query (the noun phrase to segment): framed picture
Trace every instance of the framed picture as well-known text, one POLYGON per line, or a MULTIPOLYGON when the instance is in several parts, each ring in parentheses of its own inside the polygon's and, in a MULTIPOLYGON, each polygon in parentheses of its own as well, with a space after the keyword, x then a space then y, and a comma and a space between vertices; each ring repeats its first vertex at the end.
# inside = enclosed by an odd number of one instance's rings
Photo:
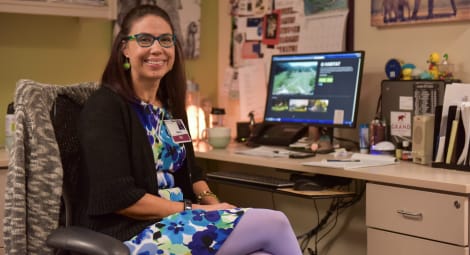
POLYGON ((425 23, 432 23, 470 20, 470 0, 416 0, 412 1, 406 0, 371 0, 371 25, 379 27, 388 26, 405 25, 425 23))
POLYGON ((265 44, 269 45, 273 45, 278 44, 279 40, 280 28, 279 30, 280 24, 280 11, 278 10, 274 10, 273 12, 264 16, 263 29, 263 37, 262 42, 265 44))

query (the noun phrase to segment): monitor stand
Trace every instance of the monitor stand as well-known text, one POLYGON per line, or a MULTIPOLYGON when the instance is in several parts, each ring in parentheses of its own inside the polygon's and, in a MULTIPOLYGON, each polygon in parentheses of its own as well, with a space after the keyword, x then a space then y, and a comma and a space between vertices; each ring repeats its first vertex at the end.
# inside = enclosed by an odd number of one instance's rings
POLYGON ((333 135, 334 129, 331 127, 325 127, 309 126, 308 129, 307 136, 301 138, 295 142, 289 145, 290 148, 295 149, 301 150, 302 149, 311 150, 311 148, 315 148, 315 151, 320 154, 324 154, 329 153, 334 151, 333 142, 333 135))
POLYGON ((308 126, 304 125, 296 124, 289 124, 279 123, 274 124, 264 123, 254 129, 254 133, 249 139, 248 143, 263 145, 282 146, 287 146, 293 143, 302 137, 306 136, 308 132, 308 126))
MULTIPOLYGON (((316 133, 315 131, 316 136, 312 136, 315 138, 313 143, 317 145, 316 153, 323 154, 329 153, 334 151, 333 142, 334 128, 332 127, 317 127, 313 126, 312 129, 316 129, 316 133)), ((309 133, 309 137, 311 135, 310 131, 309 133)))

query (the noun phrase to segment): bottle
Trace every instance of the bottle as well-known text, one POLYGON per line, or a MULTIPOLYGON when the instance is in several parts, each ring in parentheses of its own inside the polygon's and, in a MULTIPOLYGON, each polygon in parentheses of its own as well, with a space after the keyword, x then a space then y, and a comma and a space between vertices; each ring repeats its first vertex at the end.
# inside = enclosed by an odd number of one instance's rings
POLYGON ((360 153, 366 154, 369 153, 369 128, 368 124, 361 124, 359 130, 359 141, 360 153))
POLYGON ((13 102, 9 104, 8 104, 6 117, 5 118, 5 147, 9 152, 13 146, 15 129, 14 106, 13 102))
POLYGON ((220 127, 224 126, 224 122, 225 110, 224 108, 212 108, 211 113, 211 127, 220 127))
POLYGON ((412 159, 412 149, 410 141, 406 140, 405 139, 402 143, 402 160, 409 161, 413 160, 412 159))
POLYGON ((372 146, 382 141, 386 141, 386 126, 385 121, 382 121, 378 118, 374 118, 376 119, 372 120, 369 126, 369 146, 372 146))
POLYGON ((402 153, 403 149, 402 142, 397 142, 395 152, 395 158, 398 160, 402 160, 402 153))

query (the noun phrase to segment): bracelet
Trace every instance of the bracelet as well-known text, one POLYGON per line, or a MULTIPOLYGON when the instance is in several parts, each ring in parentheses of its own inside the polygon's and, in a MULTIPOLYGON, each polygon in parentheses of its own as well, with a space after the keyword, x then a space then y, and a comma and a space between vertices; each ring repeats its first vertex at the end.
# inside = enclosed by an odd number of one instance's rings
POLYGON ((215 198, 218 199, 218 198, 213 192, 209 190, 206 190, 202 192, 197 195, 197 202, 200 203, 204 197, 210 196, 215 198))
POLYGON ((192 210, 192 204, 191 200, 187 199, 184 199, 183 202, 183 207, 184 211, 191 210, 192 210))

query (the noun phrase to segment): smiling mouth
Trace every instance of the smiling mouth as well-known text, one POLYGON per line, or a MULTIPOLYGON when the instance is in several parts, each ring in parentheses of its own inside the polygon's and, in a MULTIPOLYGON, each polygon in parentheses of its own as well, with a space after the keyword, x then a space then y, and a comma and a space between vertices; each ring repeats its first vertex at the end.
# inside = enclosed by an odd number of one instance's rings
POLYGON ((145 63, 152 65, 163 65, 165 61, 161 60, 156 61, 154 60, 146 60, 145 63))

